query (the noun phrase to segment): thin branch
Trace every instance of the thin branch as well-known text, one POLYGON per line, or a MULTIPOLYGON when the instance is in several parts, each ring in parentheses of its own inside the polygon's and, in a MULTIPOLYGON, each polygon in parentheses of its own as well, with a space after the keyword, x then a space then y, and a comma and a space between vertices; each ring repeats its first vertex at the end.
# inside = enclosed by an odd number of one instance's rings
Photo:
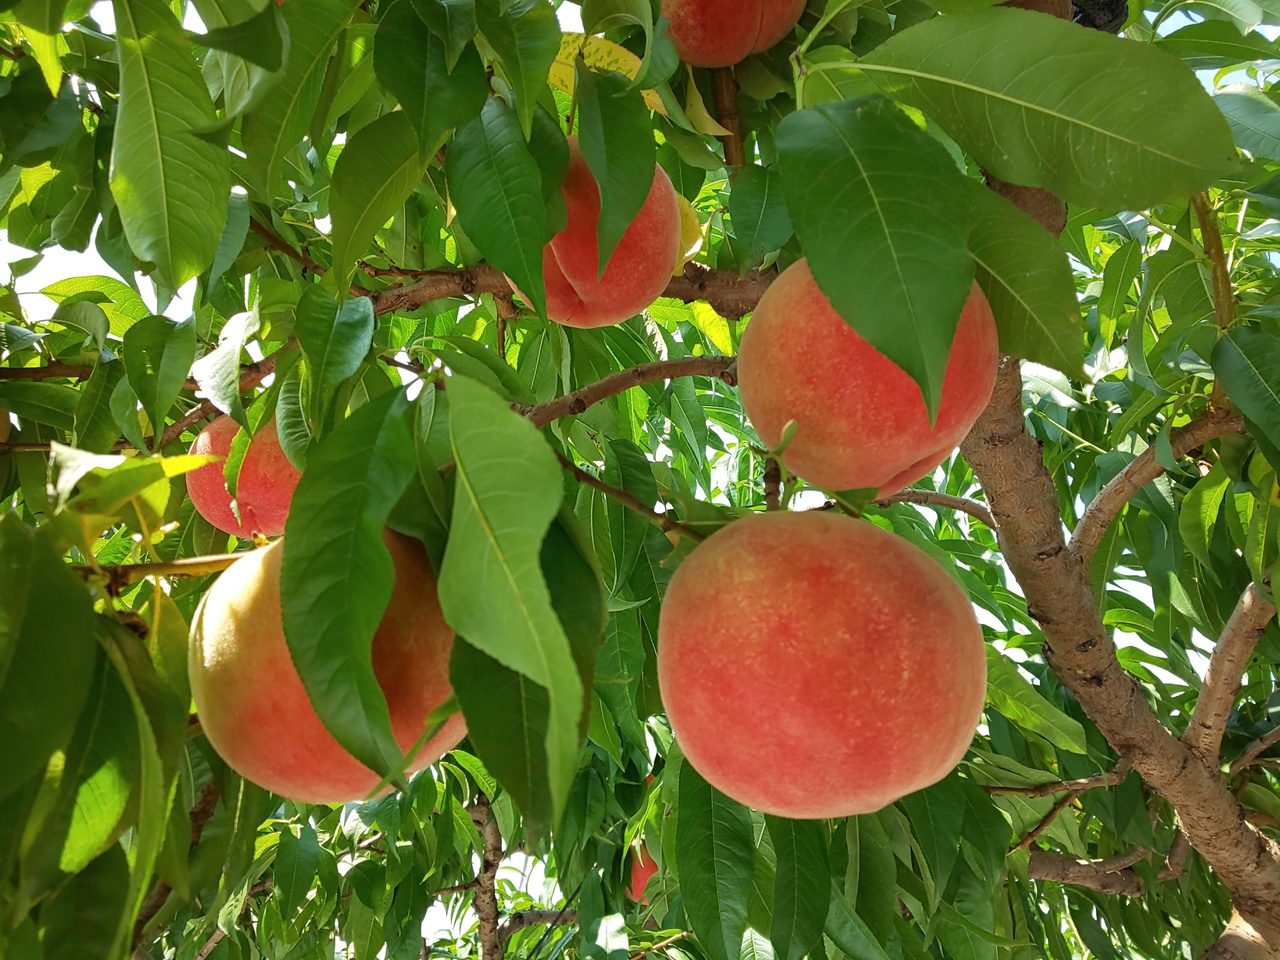
POLYGON ((907 503, 952 509, 965 513, 981 522, 990 528, 995 529, 995 522, 985 504, 975 500, 927 490, 907 489, 873 502, 880 507, 896 503, 907 503))
POLYGON ((1161 882, 1178 878, 1182 873, 1191 850, 1191 846, 1185 834, 1179 829, 1174 834, 1164 863, 1159 870, 1158 878, 1161 882))
POLYGON ((770 456, 766 460, 763 478, 764 494, 764 503, 766 511, 777 511, 780 507, 780 500, 782 480, 781 466, 775 457, 770 456))
MULTIPOLYGON (((153 450, 161 449, 178 438, 193 425, 218 413, 218 409, 211 400, 206 400, 199 404, 164 430, 158 443, 153 445, 153 450)), ((294 341, 290 340, 285 346, 260 360, 243 367, 238 389, 242 394, 256 386, 271 374, 281 353, 292 345, 294 341)))
POLYGON ((1145 883, 1139 876, 1126 868, 1144 857, 1146 851, 1137 851, 1139 855, 1130 859, 1133 853, 1098 861, 1082 860, 1059 854, 1037 850, 1031 856, 1028 867, 1028 876, 1032 879, 1046 880, 1086 887, 1101 892, 1120 896, 1135 897, 1142 896, 1146 891, 1145 883))
POLYGON ((94 365, 70 364, 55 360, 43 365, 30 367, 0 367, 0 381, 9 380, 42 380, 64 378, 83 380, 89 377, 94 369, 94 365))
POLYGON ((692 935, 690 931, 683 931, 670 937, 658 942, 647 948, 629 957, 629 960, 641 960, 648 955, 662 949, 664 949, 692 935))
MULTIPOLYGON (((1111 523, 1135 493, 1165 472, 1156 458, 1156 449, 1153 444, 1130 462, 1102 488, 1085 510, 1070 540, 1070 550, 1087 566, 1111 523)), ((1215 407, 1211 407, 1187 424, 1172 431, 1169 440, 1175 457, 1181 457, 1211 440, 1229 433, 1243 433, 1245 429, 1243 418, 1215 407)))
POLYGON ((685 376, 702 376, 718 378, 730 386, 736 385, 736 357, 700 356, 650 362, 608 375, 596 382, 566 395, 541 404, 515 407, 518 412, 527 417, 537 426, 541 427, 563 417, 580 414, 594 404, 638 385, 685 376))
POLYGON ((480 940, 483 960, 503 960, 506 946, 499 936, 499 924, 496 877, 503 858, 503 843, 499 828, 487 797, 481 793, 468 808, 468 812, 481 834, 483 841, 483 853, 480 870, 477 876, 473 907, 478 919, 480 940))
POLYGON ((571 459, 556 450, 556 455, 562 466, 573 474, 578 481, 619 502, 625 507, 657 524, 666 532, 674 532, 683 537, 699 542, 705 539, 705 535, 693 529, 665 514, 659 513, 629 492, 610 486, 576 465, 571 459))
POLYGON ((1080 794, 1073 791, 1066 794, 1056 801, 1040 821, 1021 839, 1011 849, 1015 851, 1028 849, 1048 827, 1052 824, 1059 814, 1076 801, 1080 794))
POLYGON ((149 577, 199 577, 223 571, 247 554, 243 553, 226 554, 185 558, 167 562, 152 562, 131 564, 87 565, 70 565, 69 570, 86 580, 106 578, 109 592, 119 593, 127 586, 149 577))
POLYGON ((444 888, 434 891, 432 895, 441 896, 473 891, 477 889, 478 885, 478 879, 464 883, 444 888))
POLYGON ((1267 625, 1276 613, 1276 609, 1251 583, 1243 592, 1213 651, 1193 713, 1182 740, 1203 762, 1216 769, 1219 765, 1219 752, 1223 735, 1248 662, 1267 625))
POLYGON ((578 913, 576 909, 562 908, 558 909, 531 909, 511 914, 498 930, 499 941, 504 945, 518 931, 532 926, 545 925, 570 925, 578 923, 578 913))
POLYGON ((724 67, 713 70, 717 109, 720 124, 728 131, 728 135, 721 137, 724 147, 726 161, 735 171, 744 167, 747 161, 740 117, 737 106, 738 85, 732 67, 724 67))
POLYGON ((327 270, 307 254, 296 249, 286 240, 269 227, 255 218, 251 218, 250 225, 251 230, 264 239, 268 247, 286 255, 317 275, 323 275, 327 270))
POLYGON ((1045 797, 1067 792, 1079 795, 1091 789, 1117 785, 1127 777, 1131 767, 1128 761, 1122 759, 1111 771, 1104 771, 1087 778, 1028 786, 1016 786, 988 785, 983 787, 987 792, 998 794, 1016 794, 1032 797, 1045 797))
POLYGON ((1229 767, 1229 774, 1233 776, 1255 763, 1259 756, 1280 740, 1280 724, 1270 731, 1252 742, 1229 767))
MULTIPOLYGON (((193 960, 205 960, 226 936, 225 931, 219 926, 214 931, 209 938, 200 948, 194 956, 193 960)), ((268 878, 253 885, 246 894, 245 901, 237 920, 242 919, 249 909, 252 897, 268 890, 273 886, 273 880, 268 878)))

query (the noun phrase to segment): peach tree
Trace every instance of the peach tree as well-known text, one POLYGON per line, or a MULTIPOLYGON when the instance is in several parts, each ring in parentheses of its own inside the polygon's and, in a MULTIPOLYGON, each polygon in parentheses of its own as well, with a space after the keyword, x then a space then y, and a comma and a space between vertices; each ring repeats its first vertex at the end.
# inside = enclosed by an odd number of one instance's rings
MULTIPOLYGON (((1271 580, 1280 547, 1280 111, 1275 0, 991 4, 988 0, 814 0, 789 4, 639 0, 16 0, 0 17, 0 207, 8 256, 0 317, 0 957, 16 958, 510 958, 608 960, 988 960, 1280 956, 1280 650, 1271 580), (981 722, 956 769, 872 813, 801 821, 751 809, 718 791, 685 756, 665 714, 657 668, 663 591, 684 558, 725 525, 776 510, 845 512, 915 545, 967 596, 981 624, 987 679, 981 722), (220 572, 263 543, 213 526, 187 493, 193 475, 229 507, 290 490, 275 627, 322 730, 370 776, 367 795, 329 806, 282 797, 239 775, 206 736, 188 672, 191 626, 220 572), (975 288, 989 305, 1001 354, 987 405, 904 490, 824 488, 788 450, 812 429, 792 414, 758 433, 739 399, 737 348, 771 282, 803 258, 840 333, 857 333, 906 385, 848 402, 841 385, 862 371, 806 332, 817 295, 776 310, 789 326, 763 384, 834 369, 812 423, 883 424, 911 404, 937 423, 962 304, 975 288), (448 699, 422 719, 416 743, 463 719, 467 736, 423 771, 396 736, 373 646, 393 588, 384 528, 421 545, 453 640, 448 699), (212 459, 195 438, 220 416, 235 422, 212 459), (565 296, 623 312, 566 323, 565 296), (266 475, 249 451, 278 445, 266 475)), ((251 673, 231 694, 248 711, 282 702, 285 667, 251 673)), ((800 704, 765 690, 745 708, 787 730, 800 704)), ((302 726, 285 724, 274 746, 300 752, 302 726)), ((904 706, 931 693, 906 682, 888 693, 904 706)), ((820 770, 812 741, 799 729, 791 748, 820 770)))

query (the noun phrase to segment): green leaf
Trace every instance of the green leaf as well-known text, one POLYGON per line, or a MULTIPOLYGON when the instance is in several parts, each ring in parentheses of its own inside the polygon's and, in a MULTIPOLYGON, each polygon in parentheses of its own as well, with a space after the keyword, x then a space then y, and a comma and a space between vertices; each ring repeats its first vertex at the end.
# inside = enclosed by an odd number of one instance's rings
POLYGON ((557 617, 540 565, 541 545, 560 506, 563 486, 559 467, 538 430, 485 387, 459 376, 449 381, 449 432, 457 473, 449 540, 440 573, 439 594, 446 621, 470 644, 547 690, 549 699, 546 750, 553 822, 563 809, 576 767, 583 707, 583 685, 565 628, 557 617), (474 601, 478 593, 486 598, 484 604, 474 601))
POLYGON ((1172 197, 1184 197, 1201 190, 1237 165, 1227 124, 1194 74, 1176 58, 1148 44, 1127 41, 1036 12, 1001 7, 984 12, 931 19, 901 31, 858 63, 884 92, 927 113, 988 171, 1009 182, 1045 188, 1073 205, 1106 209, 1146 209, 1172 197), (1106 75, 1107 96, 1098 95, 1097 76, 1106 75))
POLYGON ((625 960, 631 954, 627 931, 626 917, 620 913, 607 913, 599 873, 593 872, 584 880, 579 901, 578 913, 580 928, 579 938, 580 946, 579 954, 585 960, 625 960))
MULTIPOLYGON (((603 479, 606 484, 632 494, 647 506, 652 507, 658 499, 657 486, 653 478, 652 466, 638 447, 626 440, 605 440, 602 444, 605 462, 603 479)), ((648 519, 625 507, 615 499, 609 499, 606 508, 614 557, 614 594, 628 581, 641 552, 651 524, 648 519)))
POLYGON ((976 266, 976 278, 991 306, 997 324, 1001 352, 1047 365, 1077 379, 1083 377, 1084 340, 1083 330, 1073 274, 1067 256, 1050 233, 995 192, 969 180, 977 217, 967 245, 976 266))
MULTIPOLYGON (((486 101, 488 85, 484 64, 474 46, 467 42, 453 55, 447 55, 447 44, 416 15, 409 0, 398 0, 384 14, 377 29, 374 53, 374 68, 380 83, 396 97, 417 136, 420 154, 425 158, 432 156, 446 131, 466 124, 479 115, 486 101)), ((470 33, 474 34, 474 11, 470 33)), ((431 0, 437 6, 443 6, 440 0, 431 0)), ((426 0, 415 0, 421 8, 426 0)))
POLYGON ((127 907, 130 873, 130 865, 122 846, 113 845, 85 869, 70 880, 40 911, 41 936, 44 960, 96 960, 114 955, 118 925, 127 907))
POLYGON ((1178 55, 1192 69, 1214 69, 1254 60, 1280 58, 1280 47, 1256 33, 1242 34, 1238 28, 1228 21, 1214 19, 1190 24, 1165 36, 1157 36, 1154 41, 1155 45, 1178 55))
POLYGON ((321 434, 328 419, 331 396, 338 386, 357 372, 370 349, 376 324, 371 300, 364 297, 352 297, 339 302, 317 285, 311 285, 305 289, 298 303, 295 333, 310 366, 312 426, 321 434))
POLYGON ((738 960, 744 934, 747 927, 747 906, 752 890, 755 854, 752 821, 747 808, 722 794, 703 779, 686 760, 680 767, 678 815, 676 831, 676 860, 686 914, 699 943, 711 960, 738 960))
POLYGON ((1228 121, 1236 144, 1255 156, 1270 158, 1280 157, 1280 107, 1256 86, 1249 84, 1232 84, 1214 92, 1213 101, 1228 121))
MULTIPOLYGON (((336 163, 331 184, 332 249, 333 263, 331 275, 325 279, 339 291, 346 291, 357 260, 366 252, 378 231, 401 208, 421 179, 424 164, 419 152, 419 141, 413 125, 406 112, 396 111, 387 114, 356 132, 346 144, 336 163)), ((371 322, 373 316, 370 300, 370 309, 365 312, 371 322)))
POLYGON ((1200 478, 1192 489, 1183 499, 1179 512, 1179 534, 1189 553, 1208 570, 1212 570, 1215 564, 1210 551, 1210 543, 1222 504, 1230 486, 1230 479, 1221 461, 1214 464, 1206 475, 1200 478))
POLYGON ((196 326, 194 317, 178 324, 161 316, 152 316, 139 321, 125 333, 123 347, 124 367, 131 387, 140 402, 158 437, 168 413, 183 388, 196 353, 196 326))
POLYGON ((1256 427, 1274 448, 1280 448, 1280 337, 1258 329, 1236 326, 1222 336, 1214 347, 1211 361, 1215 375, 1220 378, 1229 398, 1256 427))
POLYGON ((0 799, 11 794, 29 778, 42 771, 52 752, 63 748, 70 739, 93 678, 96 649, 93 637, 93 611, 87 587, 68 569, 46 535, 39 535, 10 512, 0 518, 0 742, 6 743, 4 764, 0 764, 0 799))
POLYGON ((646 748, 646 740, 638 712, 637 700, 646 660, 646 656, 637 613, 633 609, 613 612, 606 626, 605 639, 598 656, 593 687, 595 695, 607 706, 625 736, 637 747, 646 748))
POLYGON ((1087 752, 1085 732, 1080 723, 1049 703, 1019 671, 1016 666, 993 647, 987 646, 988 677, 987 699, 1002 714, 1022 729, 1038 734, 1060 749, 1085 756, 1087 752))
POLYGON ((735 237, 745 250, 740 267, 744 271, 760 262, 764 255, 779 248, 790 239, 793 229, 783 193, 781 175, 774 169, 753 165, 749 165, 738 171, 729 200, 729 211, 735 237))
POLYGON ((262 11, 246 20, 209 30, 203 34, 191 34, 190 39, 196 44, 232 54, 273 73, 283 67, 288 47, 288 30, 279 4, 266 4, 262 11))
POLYGON ((21 23, 47 35, 53 35, 59 33, 68 0, 19 0, 12 8, 13 15, 21 23))
POLYGON ((1143 244, 1138 238, 1126 242, 1110 255, 1104 268, 1103 289, 1098 304, 1100 318, 1115 320, 1123 314, 1126 302, 1132 292, 1133 282, 1140 272, 1143 255, 1143 244))
POLYGON ((372 638, 390 599, 394 569, 381 532, 388 516, 415 474, 416 462, 403 392, 395 390, 367 402, 310 451, 308 465, 293 496, 286 528, 281 574, 282 611, 285 636, 295 664, 316 712, 335 739, 367 767, 385 775, 402 756, 392 732, 387 702, 372 670, 372 638))
POLYGON ((282 79, 268 91, 255 109, 244 120, 242 139, 254 187, 266 197, 274 197, 285 156, 305 135, 319 104, 326 69, 330 56, 351 12, 356 6, 355 0, 309 0, 282 4, 281 8, 290 38, 289 56, 282 79))
POLYGON ((975 275, 964 245, 972 224, 972 198, 965 180, 940 144, 909 121, 893 104, 877 96, 796 111, 782 120, 777 133, 779 160, 788 209, 818 286, 853 329, 919 383, 931 418, 936 414, 954 332, 975 275))
POLYGON ((94 453, 106 453, 121 434, 110 408, 110 399, 117 384, 124 375, 124 363, 117 361, 98 362, 81 392, 74 414, 74 445, 79 449, 94 453))
POLYGON ((463 229, 488 261, 506 274, 528 296, 538 315, 545 315, 545 290, 542 273, 543 249, 548 237, 539 168, 522 137, 514 114, 499 97, 488 99, 480 116, 457 131, 447 153, 445 168, 450 193, 463 229))
POLYGON ((414 9, 435 35, 441 38, 445 43, 447 71, 453 71, 467 45, 475 35, 477 28, 475 0, 412 0, 414 9))
POLYGON ((539 95, 545 86, 550 67, 559 50, 561 32, 555 9, 545 0, 476 0, 476 12, 479 29, 500 59, 503 72, 515 94, 516 108, 524 138, 529 139, 533 115, 539 95))
POLYGON ((22 418, 49 425, 60 430, 72 430, 74 423, 74 416, 81 396, 74 388, 65 385, 34 381, 0 381, 0 407, 6 409, 22 418))
POLYGON ((890 960, 889 956, 866 924, 853 910, 838 890, 832 889, 824 932, 840 950, 851 960, 890 960))
POLYGON ((913 831, 933 878, 936 905, 943 893, 960 853, 956 838, 960 836, 966 812, 966 805, 956 777, 948 777, 940 782, 903 798, 899 803, 907 814, 913 831))
POLYGON ((575 64, 575 89, 580 151, 599 188, 600 210, 597 228, 598 278, 602 277, 615 248, 645 203, 653 183, 656 163, 656 147, 647 107, 637 91, 628 92, 631 83, 622 74, 611 71, 597 74, 587 67, 580 55, 575 64))
POLYGON ((773 911, 770 938, 778 960, 803 960, 821 939, 829 907, 827 900, 831 893, 827 832, 821 822, 792 820, 766 815, 765 819, 777 861, 773 897, 773 911))
POLYGON ((278 901, 282 918, 288 923, 305 901, 316 878, 319 864, 320 850, 317 834, 311 824, 303 823, 297 836, 289 827, 282 831, 274 864, 274 888, 278 895, 278 901))
POLYGON ((229 415, 245 429, 249 427, 240 394, 241 356, 245 343, 257 334, 260 326, 260 315, 256 311, 238 314, 228 319, 221 329, 217 348, 204 355, 191 367, 191 373, 203 392, 218 410, 229 415))
POLYGON ((190 45, 168 5, 161 0, 114 0, 120 67, 120 99, 113 140, 110 186, 131 248, 140 259, 156 263, 161 281, 173 291, 211 265, 226 218, 230 188, 230 164, 227 150, 197 137, 194 132, 216 124, 217 116, 190 45))

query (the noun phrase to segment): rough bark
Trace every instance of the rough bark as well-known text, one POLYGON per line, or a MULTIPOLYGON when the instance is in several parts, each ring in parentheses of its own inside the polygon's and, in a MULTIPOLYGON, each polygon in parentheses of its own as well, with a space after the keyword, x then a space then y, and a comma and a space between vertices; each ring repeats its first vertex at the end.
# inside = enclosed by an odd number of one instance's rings
POLYGON ((1096 861, 1082 860, 1041 850, 1032 852, 1028 867, 1028 876, 1032 879, 1040 879, 1082 886, 1107 894, 1131 897, 1142 896, 1147 891, 1144 881, 1129 868, 1147 853, 1141 850, 1119 857, 1096 861))
POLYGON ((505 952, 505 941, 499 937, 499 921, 496 885, 496 877, 503 858, 503 843, 497 822, 493 815, 488 798, 481 794, 467 810, 479 830, 483 840, 483 853, 472 906, 477 916, 482 960, 503 960, 505 952))

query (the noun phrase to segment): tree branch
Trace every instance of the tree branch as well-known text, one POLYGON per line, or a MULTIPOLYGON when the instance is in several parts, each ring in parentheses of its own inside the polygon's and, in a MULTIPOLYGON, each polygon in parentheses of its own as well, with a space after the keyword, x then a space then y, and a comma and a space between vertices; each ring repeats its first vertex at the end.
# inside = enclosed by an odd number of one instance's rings
POLYGON ((984 789, 989 793, 1004 794, 1016 794, 1032 797, 1045 797, 1067 792, 1079 795, 1092 789, 1117 785, 1126 778, 1132 766, 1122 758, 1111 771, 1104 771, 1087 778, 1029 786, 985 785, 984 789))
POLYGON ((1223 735, 1247 664, 1268 623, 1276 613, 1276 609, 1251 583, 1243 592, 1214 649, 1193 714, 1181 740, 1206 764, 1215 770, 1219 765, 1219 752, 1223 735))
POLYGON ((565 907, 558 909, 531 909, 514 913, 507 918, 500 927, 498 933, 499 942, 504 945, 514 933, 532 926, 545 925, 572 925, 578 922, 578 910, 565 907))
POLYGON ((229 554, 184 558, 168 562, 152 562, 131 564, 85 565, 70 565, 69 570, 86 580, 102 577, 107 578, 108 590, 117 593, 127 586, 151 576, 170 577, 200 577, 225 570, 247 553, 233 553, 229 554))
MULTIPOLYGON (((1164 473, 1164 468, 1157 462, 1154 444, 1137 456, 1103 487, 1084 511, 1071 538, 1070 548, 1085 566, 1089 564, 1108 527, 1131 497, 1143 487, 1164 473)), ((1172 431, 1169 440, 1175 457, 1181 457, 1212 439, 1230 433, 1244 433, 1244 418, 1211 406, 1201 415, 1187 424, 1172 431)))
POLYGON ((727 162, 734 172, 744 167, 747 161, 740 117, 737 106, 738 85, 732 67, 724 67, 713 70, 717 109, 720 124, 728 131, 728 135, 721 137, 727 162))
POLYGON ((629 957, 629 960, 643 960, 643 958, 652 953, 670 946, 692 935, 691 931, 682 931, 670 937, 658 942, 647 948, 629 957))
POLYGON ((596 403, 638 385, 685 376, 702 376, 718 378, 730 386, 736 385, 736 357, 699 356, 650 362, 608 375, 598 381, 564 396, 537 405, 515 406, 516 411, 529 418, 536 426, 541 427, 563 417, 580 414, 596 403))
POLYGON ((576 465, 571 459, 558 451, 555 451, 556 457, 564 468, 572 473, 578 481, 617 501, 627 508, 660 526, 664 531, 676 533, 695 542, 701 542, 706 536, 665 514, 659 513, 629 492, 612 487, 576 465))
POLYGON ((1138 849, 1125 855, 1097 861, 1082 860, 1050 852, 1037 850, 1032 853, 1028 867, 1028 876, 1032 879, 1046 880, 1080 886, 1109 894, 1132 897, 1145 895, 1146 888, 1143 880, 1127 868, 1140 860, 1146 855, 1146 851, 1138 849))
POLYGON ((70 364, 57 360, 53 360, 41 366, 25 367, 0 367, 0 381, 11 380, 42 380, 62 378, 68 378, 81 380, 89 377, 94 369, 94 365, 70 364))
POLYGON ((1233 776, 1256 762, 1258 757, 1273 745, 1280 741, 1280 724, 1266 734, 1253 741, 1230 766, 1229 774, 1233 776))
POLYGON ((978 501, 928 490, 907 489, 873 502, 879 506, 886 506, 897 503, 908 503, 956 510, 967 514, 983 523, 991 529, 995 529, 995 522, 986 505, 978 501))
POLYGON ((483 840, 483 852, 480 871, 477 876, 473 905, 479 924, 479 934, 483 960, 503 960, 505 949, 504 941, 500 938, 496 878, 497 873, 503 858, 503 842, 496 819, 493 815, 488 798, 481 793, 467 810, 480 832, 483 840))
POLYGON ((250 223, 251 230, 265 240, 268 247, 286 255, 317 275, 322 275, 326 272, 326 268, 319 264, 305 252, 299 252, 291 244, 269 227, 255 218, 251 218, 250 223))

